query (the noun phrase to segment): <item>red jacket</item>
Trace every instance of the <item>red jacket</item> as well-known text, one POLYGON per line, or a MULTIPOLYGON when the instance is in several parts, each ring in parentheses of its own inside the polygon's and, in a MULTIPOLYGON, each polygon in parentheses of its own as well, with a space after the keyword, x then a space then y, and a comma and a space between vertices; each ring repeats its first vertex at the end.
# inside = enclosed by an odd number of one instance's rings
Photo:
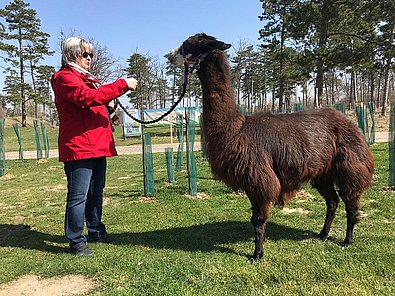
POLYGON ((128 87, 125 79, 119 79, 112 83, 103 85, 98 88, 93 84, 99 81, 79 72, 70 66, 66 65, 53 75, 51 79, 51 83, 55 96, 55 102, 60 121, 58 141, 59 161, 64 162, 83 159, 107 156, 116 156, 117 154, 111 126, 105 105, 128 91, 128 87))

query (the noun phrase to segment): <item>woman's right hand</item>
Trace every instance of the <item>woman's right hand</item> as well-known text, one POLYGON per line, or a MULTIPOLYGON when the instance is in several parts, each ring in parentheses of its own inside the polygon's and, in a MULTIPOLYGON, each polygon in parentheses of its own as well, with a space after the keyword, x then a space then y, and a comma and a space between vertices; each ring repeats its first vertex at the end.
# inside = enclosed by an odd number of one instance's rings
POLYGON ((125 80, 128 86, 129 90, 136 90, 137 85, 138 81, 136 79, 132 78, 125 78, 125 80))

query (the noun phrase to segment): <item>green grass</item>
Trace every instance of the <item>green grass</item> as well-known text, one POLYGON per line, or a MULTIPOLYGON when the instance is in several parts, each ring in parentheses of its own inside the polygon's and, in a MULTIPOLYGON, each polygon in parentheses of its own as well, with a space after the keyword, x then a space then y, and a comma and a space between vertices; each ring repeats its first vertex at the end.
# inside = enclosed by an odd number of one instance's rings
POLYGON ((371 295, 395 295, 395 280, 394 229, 395 219, 394 194, 383 190, 388 178, 388 144, 372 145, 376 168, 374 186, 366 192, 362 205, 365 215, 356 227, 354 245, 344 249, 341 244, 345 234, 346 223, 343 203, 339 208, 329 239, 323 242, 313 237, 321 229, 325 213, 325 205, 322 198, 306 184, 305 189, 313 196, 311 201, 301 197, 294 199, 288 204, 289 208, 302 208, 304 212, 286 213, 274 207, 268 228, 264 259, 255 264, 248 263, 247 258, 253 251, 253 230, 250 224, 250 204, 245 196, 232 192, 221 183, 212 179, 208 165, 198 157, 198 188, 205 198, 192 198, 187 195, 187 181, 185 171, 176 173, 177 183, 171 184, 166 183, 165 158, 163 154, 154 154, 155 178, 155 196, 152 202, 140 198, 143 192, 140 156, 121 156, 108 159, 108 177, 105 191, 104 222, 116 241, 113 245, 96 244, 90 245, 95 255, 91 258, 79 258, 67 253, 67 243, 63 234, 63 222, 66 188, 62 164, 53 159, 42 162, 31 160, 6 162, 6 177, 0 178, 0 283, 6 283, 26 274, 34 274, 47 277, 75 274, 91 277, 96 281, 96 286, 88 295, 371 295))

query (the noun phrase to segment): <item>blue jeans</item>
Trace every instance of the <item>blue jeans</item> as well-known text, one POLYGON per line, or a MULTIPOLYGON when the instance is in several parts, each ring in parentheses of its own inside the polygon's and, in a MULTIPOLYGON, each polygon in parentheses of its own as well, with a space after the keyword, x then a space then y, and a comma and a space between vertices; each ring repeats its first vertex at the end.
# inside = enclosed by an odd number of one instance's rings
POLYGON ((64 168, 67 179, 67 185, 68 189, 67 198, 65 218, 65 236, 69 241, 71 250, 74 251, 87 243, 87 240, 83 233, 85 218, 89 237, 94 238, 107 233, 104 225, 101 220, 102 216, 103 190, 105 185, 106 171, 106 157, 100 157, 73 161, 64 163, 64 168))

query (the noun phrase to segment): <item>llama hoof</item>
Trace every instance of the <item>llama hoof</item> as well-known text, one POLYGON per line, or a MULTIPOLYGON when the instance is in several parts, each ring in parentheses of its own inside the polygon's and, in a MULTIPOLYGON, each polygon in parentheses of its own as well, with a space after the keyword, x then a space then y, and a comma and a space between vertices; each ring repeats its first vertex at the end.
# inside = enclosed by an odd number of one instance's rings
POLYGON ((352 244, 352 240, 350 239, 345 239, 343 243, 342 244, 343 249, 344 248, 350 246, 352 244))
POLYGON ((316 235, 317 238, 323 241, 326 241, 328 237, 328 235, 326 234, 320 233, 316 235))
POLYGON ((259 258, 254 258, 252 255, 250 258, 249 256, 248 262, 252 264, 253 264, 259 261, 259 258))
POLYGON ((252 256, 248 258, 248 261, 252 264, 259 261, 263 256, 263 252, 260 252, 260 253, 252 255, 252 256))

